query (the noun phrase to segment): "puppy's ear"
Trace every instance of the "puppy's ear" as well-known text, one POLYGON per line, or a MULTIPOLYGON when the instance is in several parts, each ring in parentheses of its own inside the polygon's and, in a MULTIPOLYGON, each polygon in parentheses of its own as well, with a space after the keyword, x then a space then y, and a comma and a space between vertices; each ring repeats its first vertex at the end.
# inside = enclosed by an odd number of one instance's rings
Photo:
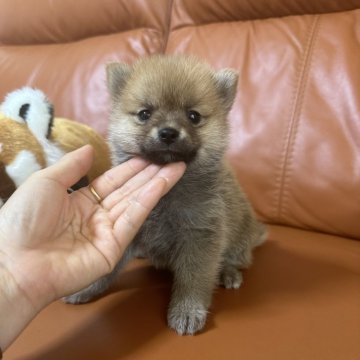
POLYGON ((233 104, 235 98, 238 80, 239 74, 235 70, 226 68, 215 73, 215 77, 216 85, 218 92, 225 106, 226 111, 229 112, 233 104))
POLYGON ((112 97, 117 95, 121 92, 125 85, 130 75, 131 71, 131 66, 127 64, 123 63, 111 63, 106 66, 107 84, 110 93, 112 97))

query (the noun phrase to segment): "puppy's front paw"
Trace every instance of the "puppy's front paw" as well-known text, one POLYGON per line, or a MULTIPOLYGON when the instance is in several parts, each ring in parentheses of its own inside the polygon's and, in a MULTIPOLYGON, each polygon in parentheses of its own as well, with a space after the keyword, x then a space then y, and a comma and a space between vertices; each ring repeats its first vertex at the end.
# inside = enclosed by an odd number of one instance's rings
POLYGON ((220 284, 224 286, 227 289, 238 289, 241 285, 243 281, 242 273, 235 267, 229 266, 223 269, 220 274, 220 284))
POLYGON ((180 302, 170 306, 168 313, 168 323, 169 327, 173 329, 180 335, 192 335, 200 330, 204 327, 206 320, 207 315, 207 311, 204 306, 200 303, 186 302, 180 302))

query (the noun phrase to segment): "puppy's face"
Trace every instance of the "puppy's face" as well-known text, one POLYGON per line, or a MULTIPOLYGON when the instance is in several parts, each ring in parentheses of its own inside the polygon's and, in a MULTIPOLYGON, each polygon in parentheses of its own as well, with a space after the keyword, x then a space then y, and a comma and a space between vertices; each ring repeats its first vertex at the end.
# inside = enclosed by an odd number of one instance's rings
POLYGON ((222 156, 227 142, 227 126, 226 117, 232 105, 236 90, 237 74, 231 70, 224 70, 216 72, 193 58, 156 56, 140 60, 132 66, 121 64, 112 64, 107 67, 108 84, 112 100, 112 110, 109 137, 115 157, 122 159, 126 155, 138 155, 158 164, 162 164, 178 161, 192 162, 196 160, 203 162, 209 162, 222 156))

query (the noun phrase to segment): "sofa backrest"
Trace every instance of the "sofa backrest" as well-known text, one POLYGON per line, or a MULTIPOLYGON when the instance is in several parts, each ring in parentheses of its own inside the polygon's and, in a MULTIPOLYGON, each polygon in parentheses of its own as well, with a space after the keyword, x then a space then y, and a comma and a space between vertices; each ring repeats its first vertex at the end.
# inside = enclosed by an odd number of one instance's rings
POLYGON ((237 98, 230 115, 231 133, 228 157, 240 182, 249 196, 259 216, 268 222, 316 230, 360 239, 360 9, 360 0, 337 1, 315 0, 260 0, 256 1, 204 0, 106 0, 79 1, 63 0, 48 2, 12 0, 0 3, 0 99, 9 91, 25 85, 41 88, 55 104, 56 115, 71 118, 88 124, 104 135, 106 134, 109 102, 105 81, 104 64, 113 61, 132 61, 138 57, 158 53, 183 53, 196 55, 207 61, 216 68, 233 67, 240 72, 237 98))

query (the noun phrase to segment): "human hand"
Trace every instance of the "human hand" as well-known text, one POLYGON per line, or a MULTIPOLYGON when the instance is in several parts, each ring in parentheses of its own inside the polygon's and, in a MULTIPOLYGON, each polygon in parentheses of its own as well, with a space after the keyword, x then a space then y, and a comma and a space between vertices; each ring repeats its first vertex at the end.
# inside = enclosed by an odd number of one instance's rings
POLYGON ((0 263, 21 290, 21 296, 25 297, 37 311, 55 299, 71 294, 93 282, 100 277, 110 272, 121 257, 126 247, 133 238, 152 209, 161 197, 177 182, 184 172, 186 166, 182 163, 172 164, 162 167, 148 163, 144 160, 135 158, 110 170, 93 181, 92 185, 103 200, 100 205, 88 188, 83 188, 69 195, 66 190, 86 174, 92 164, 93 152, 91 146, 86 146, 76 151, 68 154, 55 165, 35 173, 17 190, 0 211, 0 263))

